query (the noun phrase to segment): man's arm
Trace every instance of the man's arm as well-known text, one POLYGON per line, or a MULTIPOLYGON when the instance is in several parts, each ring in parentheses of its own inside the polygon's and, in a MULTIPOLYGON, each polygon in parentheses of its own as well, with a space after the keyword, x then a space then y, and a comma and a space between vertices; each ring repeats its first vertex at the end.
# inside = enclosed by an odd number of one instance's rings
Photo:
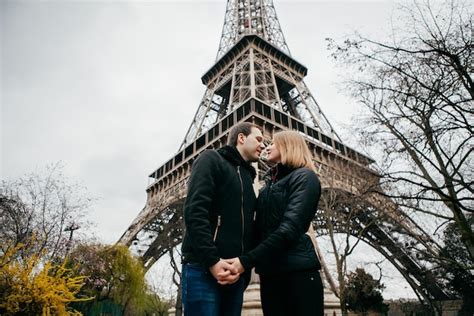
POLYGON ((188 187, 188 193, 184 208, 184 218, 187 231, 195 254, 203 265, 209 270, 219 283, 224 284, 231 284, 238 280, 239 275, 231 272, 236 270, 232 266, 219 258, 218 252, 212 238, 211 224, 209 220, 212 203, 216 195, 217 185, 216 186, 217 173, 216 166, 218 165, 219 159, 216 152, 209 150, 202 153, 193 165, 188 187))
POLYGON ((218 154, 211 150, 203 152, 194 163, 192 169, 188 185, 188 192, 184 208, 184 217, 187 233, 194 249, 194 253, 205 267, 209 268, 219 261, 218 251, 212 240, 211 224, 209 219, 212 202, 216 195, 216 167, 218 163, 218 154))

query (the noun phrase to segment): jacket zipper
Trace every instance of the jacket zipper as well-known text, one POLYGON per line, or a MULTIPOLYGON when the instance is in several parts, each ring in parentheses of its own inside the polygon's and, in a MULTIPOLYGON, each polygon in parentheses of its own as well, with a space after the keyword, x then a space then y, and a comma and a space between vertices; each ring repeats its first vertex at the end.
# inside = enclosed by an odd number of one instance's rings
MULTIPOLYGON (((266 199, 267 204, 270 196, 271 189, 273 184, 273 182, 271 179, 268 183, 267 181, 266 199)), ((265 215, 263 216, 262 217, 262 223, 264 228, 264 232, 263 234, 266 238, 267 233, 266 232, 267 226, 266 228, 267 220, 267 216, 265 215)))
POLYGON ((218 215, 217 220, 217 222, 213 238, 213 242, 215 242, 217 237, 218 231, 221 224, 221 215, 218 215))
POLYGON ((242 225, 241 240, 241 248, 242 250, 241 254, 245 253, 244 252, 244 244, 243 240, 244 234, 244 221, 243 202, 243 193, 244 195, 243 188, 243 183, 240 171, 240 166, 237 166, 237 171, 239 176, 241 187, 241 221, 242 225))

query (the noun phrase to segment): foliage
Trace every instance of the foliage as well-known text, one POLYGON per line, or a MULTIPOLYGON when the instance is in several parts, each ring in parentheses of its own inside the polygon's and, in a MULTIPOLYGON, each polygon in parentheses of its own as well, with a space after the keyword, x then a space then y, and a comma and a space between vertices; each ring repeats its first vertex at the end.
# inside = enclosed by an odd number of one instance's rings
POLYGON ((377 41, 357 35, 341 44, 329 41, 334 58, 354 71, 347 71, 353 76, 347 84, 350 92, 362 104, 365 111, 360 123, 359 134, 368 147, 372 145, 383 150, 381 162, 381 172, 384 191, 379 194, 387 194, 406 209, 434 216, 437 221, 453 221, 470 256, 474 260, 474 235, 471 226, 467 222, 465 214, 474 211, 474 175, 473 170, 474 135, 473 131, 474 107, 474 82, 472 76, 474 72, 473 4, 459 0, 441 2, 414 1, 412 5, 402 9, 402 15, 386 41, 377 41))
POLYGON ((400 308, 404 315, 415 316, 420 316, 429 315, 430 311, 429 307, 417 301, 400 301, 400 308))
MULTIPOLYGON (((444 232, 444 246, 442 250, 443 256, 451 259, 451 264, 446 266, 443 272, 448 280, 448 285, 451 291, 452 291, 462 298, 464 302, 463 307, 460 313, 464 313, 471 316, 474 312, 474 300, 472 296, 474 292, 474 277, 471 271, 474 269, 474 261, 469 256, 466 250, 459 241, 461 237, 459 232, 454 224, 450 222, 447 226, 444 232)), ((468 222, 470 225, 474 225, 474 216, 470 215, 468 218, 468 222)))
POLYGON ((162 300, 156 293, 146 293, 143 311, 144 316, 145 315, 166 316, 168 315, 168 311, 172 306, 172 302, 162 300))
POLYGON ((88 275, 81 293, 85 295, 96 297, 96 301, 111 300, 115 303, 122 306, 126 313, 138 314, 142 312, 146 290, 146 285, 143 266, 139 260, 131 255, 128 249, 122 245, 117 245, 107 246, 95 244, 88 245, 84 244, 75 248, 71 255, 71 262, 76 268, 79 274, 88 275))
POLYGON ((84 216, 91 200, 80 185, 70 184, 61 171, 61 165, 47 167, 46 173, 33 173, 15 180, 5 180, 0 183, 0 249, 0 314, 11 315, 48 315, 52 314, 63 315, 77 315, 81 314, 70 307, 71 303, 90 300, 88 297, 79 293, 86 278, 70 269, 64 260, 69 246, 71 235, 67 236, 65 229, 71 224, 87 226, 84 216))
POLYGON ((376 280, 362 268, 357 268, 356 270, 348 275, 345 289, 347 308, 356 312, 366 312, 370 311, 381 312, 385 312, 388 310, 388 306, 383 303, 383 298, 381 291, 386 287, 377 280, 376 280))
POLYGON ((57 164, 47 168, 44 173, 34 173, 26 175, 16 180, 4 181, 0 183, 0 233, 0 252, 5 252, 7 248, 20 244, 29 246, 23 247, 15 254, 27 259, 30 255, 44 254, 47 258, 64 258, 72 235, 64 231, 72 225, 83 228, 87 227, 88 223, 86 219, 85 214, 92 200, 86 193, 84 188, 77 184, 71 184, 61 171, 61 166, 57 164))
POLYGON ((6 250, 0 260, 0 314, 9 315, 82 315, 73 309, 68 308, 68 303, 89 300, 87 298, 78 294, 83 284, 85 276, 76 276, 71 269, 66 268, 66 264, 56 265, 49 261, 42 263, 41 259, 39 254, 34 255, 23 261, 16 258, 16 254, 22 247, 22 245, 18 245, 6 250))

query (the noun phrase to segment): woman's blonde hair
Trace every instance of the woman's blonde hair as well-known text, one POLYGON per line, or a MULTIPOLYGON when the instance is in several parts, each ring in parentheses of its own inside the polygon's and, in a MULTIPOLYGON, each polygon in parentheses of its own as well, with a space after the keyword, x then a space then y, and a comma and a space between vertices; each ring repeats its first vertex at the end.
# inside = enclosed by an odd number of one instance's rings
POLYGON ((295 131, 283 131, 273 134, 273 142, 277 148, 280 153, 281 157, 281 163, 286 166, 292 168, 296 168, 305 167, 314 171, 316 171, 315 167, 312 160, 312 156, 308 147, 304 139, 300 134, 295 131))

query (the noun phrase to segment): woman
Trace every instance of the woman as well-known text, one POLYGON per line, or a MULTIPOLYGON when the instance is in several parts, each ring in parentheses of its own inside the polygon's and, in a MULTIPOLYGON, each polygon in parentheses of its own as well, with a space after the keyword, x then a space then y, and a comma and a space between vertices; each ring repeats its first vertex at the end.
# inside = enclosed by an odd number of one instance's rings
POLYGON ((271 179, 267 180, 259 195, 257 205, 258 210, 256 223, 260 242, 257 247, 245 254, 230 261, 239 272, 249 271, 254 265, 260 276, 261 302, 264 314, 272 316, 277 315, 323 315, 323 287, 319 272, 320 264, 310 238, 306 233, 316 212, 320 194, 320 184, 316 175, 310 152, 302 136, 295 131, 282 131, 274 135, 272 144, 266 149, 268 154, 268 161, 276 165, 271 170, 271 179))

